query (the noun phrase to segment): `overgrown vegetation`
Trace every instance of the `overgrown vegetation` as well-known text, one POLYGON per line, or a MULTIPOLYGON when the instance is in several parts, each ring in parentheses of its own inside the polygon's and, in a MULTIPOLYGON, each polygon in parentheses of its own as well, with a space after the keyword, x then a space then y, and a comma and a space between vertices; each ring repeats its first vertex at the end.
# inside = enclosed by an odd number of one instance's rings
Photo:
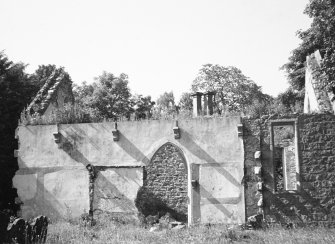
POLYGON ((21 112, 19 123, 21 125, 38 125, 59 124, 66 124, 81 123, 100 122, 104 120, 91 109, 89 108, 84 108, 80 106, 76 105, 67 104, 62 108, 53 110, 50 114, 42 115, 38 113, 31 114, 25 110, 21 112))
POLYGON ((157 232, 151 232, 147 229, 133 224, 122 224, 118 221, 113 221, 106 220, 102 221, 98 221, 96 225, 92 227, 79 224, 73 224, 61 222, 49 225, 47 243, 61 244, 62 243, 79 243, 83 244, 88 243, 269 243, 273 244, 277 243, 281 244, 286 243, 315 243, 319 244, 326 243, 335 243, 335 229, 319 228, 306 228, 287 229, 280 227, 269 228, 264 230, 242 230, 238 228, 233 228, 223 225, 197 226, 180 230, 164 229, 157 232))
POLYGON ((289 89, 278 97, 284 104, 287 109, 294 108, 295 104, 302 104, 303 102, 305 87, 305 78, 306 56, 311 54, 317 50, 319 50, 323 58, 320 71, 322 74, 324 85, 328 90, 332 90, 335 85, 335 35, 335 1, 331 0, 310 0, 305 9, 304 13, 312 19, 312 25, 306 30, 301 30, 297 31, 297 35, 301 40, 301 42, 297 48, 293 50, 291 55, 287 63, 281 68, 286 71, 288 80, 290 85, 289 89))
POLYGON ((200 69, 198 75, 192 83, 192 91, 195 92, 201 91, 202 92, 206 92, 210 91, 215 92, 214 110, 220 115, 223 111, 245 112, 250 105, 256 102, 269 103, 271 102, 271 96, 265 94, 261 91, 261 87, 249 78, 244 75, 241 70, 232 66, 225 67, 219 65, 207 64, 200 69))
POLYGON ((0 210, 6 209, 10 209, 15 212, 18 208, 15 204, 16 190, 12 188, 12 179, 17 169, 17 161, 13 154, 14 149, 17 149, 17 142, 14 137, 19 115, 22 110, 35 94, 36 86, 29 78, 29 77, 25 72, 25 65, 22 63, 15 63, 9 60, 7 56, 2 52, 0 50, 0 129, 0 138, 2 138, 0 145, 0 210))
MULTIPOLYGON (((45 115, 41 115, 37 113, 31 114, 24 110, 21 113, 19 120, 19 125, 27 126, 28 125, 38 125, 61 124, 88 123, 113 122, 124 121, 154 120, 177 120, 190 119, 194 118, 192 110, 186 109, 175 110, 177 106, 165 108, 157 107, 153 107, 149 113, 146 113, 146 116, 139 116, 135 111, 127 116, 122 116, 111 118, 102 116, 94 109, 90 107, 84 107, 77 104, 73 105, 67 104, 62 108, 56 109, 49 114, 45 115)), ((253 118, 260 118, 264 115, 268 115, 281 114, 281 115, 288 114, 287 110, 284 109, 276 104, 276 103, 269 105, 257 101, 253 104, 249 105, 247 111, 242 112, 231 111, 225 110, 221 111, 221 114, 216 113, 212 115, 198 116, 197 119, 208 118, 216 118, 232 116, 237 116, 253 118)))
MULTIPOLYGON (((37 113, 31 114, 27 113, 26 111, 22 111, 19 120, 19 125, 27 126, 28 125, 39 125, 62 124, 89 123, 110 122, 127 121, 150 120, 171 120, 192 119, 193 117, 192 111, 184 110, 178 111, 173 111, 153 109, 150 117, 146 117, 142 118, 137 117, 135 112, 131 114, 127 117, 107 118, 99 116, 93 109, 76 105, 67 104, 62 108, 56 109, 49 114, 45 115, 41 115, 37 113)), ((232 116, 243 116, 243 113, 231 112, 224 112, 222 115, 215 114, 211 116, 202 116, 198 117, 199 119, 204 118, 212 118, 232 116)))

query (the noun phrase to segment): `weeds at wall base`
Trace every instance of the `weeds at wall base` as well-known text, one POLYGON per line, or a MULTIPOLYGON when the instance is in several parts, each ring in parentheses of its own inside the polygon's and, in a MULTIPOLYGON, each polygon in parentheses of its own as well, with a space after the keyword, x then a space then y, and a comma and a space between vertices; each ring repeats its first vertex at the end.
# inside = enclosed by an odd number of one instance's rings
POLYGON ((47 243, 139 243, 272 243, 316 243, 320 244, 325 243, 335 243, 335 229, 323 228, 308 228, 310 227, 288 229, 278 226, 268 228, 264 230, 242 230, 238 228, 232 228, 226 225, 201 225, 179 230, 170 230, 168 229, 156 232, 148 232, 150 231, 137 225, 127 224, 122 224, 111 222, 105 222, 104 224, 97 222, 97 226, 82 226, 78 224, 72 224, 64 222, 57 222, 49 226, 49 230, 47 243))

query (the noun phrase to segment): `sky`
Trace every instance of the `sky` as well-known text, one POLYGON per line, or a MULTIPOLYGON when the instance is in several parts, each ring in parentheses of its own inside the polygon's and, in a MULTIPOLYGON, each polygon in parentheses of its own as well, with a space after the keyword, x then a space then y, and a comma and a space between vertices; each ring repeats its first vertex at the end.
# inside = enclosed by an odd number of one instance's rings
POLYGON ((165 92, 173 91, 177 101, 182 92, 188 92, 202 65, 209 63, 237 67, 248 77, 263 88, 263 92, 275 96, 284 91, 289 85, 284 72, 278 69, 288 61, 291 51, 299 45, 300 41, 296 34, 299 29, 307 29, 312 21, 302 12, 309 0, 100 0, 0 0, 0 51, 3 50, 10 60, 17 62, 21 61, 27 64, 27 73, 33 73, 39 65, 53 64, 64 67, 75 83, 79 84, 84 81, 90 83, 104 71, 118 75, 123 72, 129 76, 129 85, 132 93, 150 95, 155 99, 165 92))

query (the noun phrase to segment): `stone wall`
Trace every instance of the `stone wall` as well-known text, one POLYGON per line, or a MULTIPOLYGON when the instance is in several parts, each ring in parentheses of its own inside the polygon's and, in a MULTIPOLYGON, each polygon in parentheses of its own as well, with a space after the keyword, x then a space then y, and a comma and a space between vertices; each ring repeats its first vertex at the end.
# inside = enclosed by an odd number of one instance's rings
POLYGON ((133 214, 137 212, 134 201, 137 197, 138 190, 139 190, 143 183, 143 167, 95 167, 96 172, 97 174, 94 180, 93 193, 94 191, 92 202, 93 200, 92 208, 94 215, 97 215, 105 213, 110 213, 112 215, 118 216, 122 214, 134 219, 133 214))
POLYGON ((245 177, 244 175, 245 195, 246 213, 247 217, 258 214, 259 208, 256 203, 258 202, 261 197, 262 192, 258 191, 257 184, 259 182, 259 178, 257 176, 254 171, 255 167, 260 167, 261 163, 260 159, 255 159, 255 153, 260 150, 261 143, 260 140, 261 133, 260 122, 259 120, 245 119, 243 121, 243 129, 244 151, 245 152, 244 159, 244 169, 245 177))
POLYGON ((299 204, 295 211, 302 221, 309 221, 323 225, 328 225, 335 226, 335 115, 321 115, 317 116, 313 115, 305 115, 300 117, 299 118, 299 135, 300 139, 299 143, 300 151, 300 172, 301 190, 299 196, 297 199, 299 204))
MULTIPOLYGON (((183 221, 187 215, 189 223, 205 223, 209 222, 222 223, 243 223, 245 219, 243 174, 244 156, 243 138, 238 134, 239 117, 229 117, 225 118, 201 118, 178 121, 180 137, 175 137, 176 122, 167 120, 147 121, 126 121, 118 123, 117 132, 114 123, 65 124, 53 125, 20 126, 17 131, 20 146, 16 152, 18 159, 19 169, 13 179, 13 183, 22 202, 21 211, 23 218, 29 218, 42 214, 54 219, 58 218, 77 217, 88 212, 98 214, 103 212, 137 216, 139 210, 136 205, 139 193, 143 184, 163 202, 165 207, 169 207, 169 212, 177 214, 183 221), (197 172, 191 174, 191 169, 197 169, 197 172)), ((154 208, 157 202, 149 207, 154 208)))
POLYGON ((142 189, 139 191, 137 201, 137 207, 146 215, 163 215, 167 212, 169 212, 173 218, 182 221, 187 221, 187 206, 188 202, 187 189, 187 166, 186 161, 181 151, 171 143, 167 143, 158 150, 152 158, 150 162, 145 168, 145 177, 142 189))
POLYGON ((305 115, 295 116, 294 115, 284 117, 272 116, 274 117, 266 116, 258 120, 244 120, 245 141, 246 193, 246 209, 247 217, 257 213, 257 202, 259 194, 257 190, 257 177, 251 168, 258 165, 257 160, 252 158, 252 152, 257 150, 259 144, 257 138, 259 135, 261 152, 262 178, 263 183, 262 192, 264 201, 262 208, 265 219, 270 223, 274 222, 316 225, 334 226, 335 220, 335 175, 334 156, 335 138, 335 116, 331 115, 305 115), (275 173, 274 175, 275 161, 272 157, 271 134, 271 121, 290 121, 296 118, 298 131, 297 136, 299 153, 298 157, 299 163, 299 171, 296 175, 298 186, 298 190, 276 190, 275 173))
POLYGON ((180 137, 175 137, 175 121, 157 121, 123 122, 118 124, 119 139, 115 140, 115 123, 103 123, 37 126, 20 126, 17 133, 20 144, 17 154, 20 168, 13 179, 13 183, 23 204, 21 205, 22 216, 28 218, 43 214, 53 217, 79 216, 83 213, 90 211, 96 214, 104 212, 136 216, 139 211, 146 215, 157 215, 168 212, 181 221, 187 219, 189 223, 243 223, 246 218, 261 213, 268 222, 278 222, 303 224, 334 225, 335 221, 335 150, 335 115, 320 115, 265 116, 260 119, 244 119, 242 132, 239 117, 223 118, 205 118, 178 121, 180 137), (279 187, 276 171, 282 170, 284 183, 279 187), (288 136, 283 126, 290 125, 288 136), (282 169, 276 166, 281 156, 282 169), (274 149, 283 148, 279 153, 274 149), (274 125, 281 127, 273 130, 274 125))
POLYGON ((320 73, 320 69, 322 61, 322 57, 318 49, 310 55, 306 57, 305 82, 305 86, 304 109, 304 113, 334 113, 334 92, 328 92, 323 85, 325 81, 322 80, 320 73))

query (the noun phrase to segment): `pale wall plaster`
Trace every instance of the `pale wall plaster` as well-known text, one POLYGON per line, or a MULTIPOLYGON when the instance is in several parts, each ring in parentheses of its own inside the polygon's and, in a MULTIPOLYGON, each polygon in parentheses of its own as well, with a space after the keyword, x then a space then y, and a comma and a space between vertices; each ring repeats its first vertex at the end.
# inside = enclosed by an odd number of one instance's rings
MULTIPOLYGON (((57 125, 20 126, 18 130, 20 145, 18 156, 19 168, 17 175, 39 174, 37 182, 39 188, 49 193, 34 200, 25 201, 24 194, 19 195, 23 203, 22 209, 23 215, 31 214, 38 215, 46 209, 52 209, 53 214, 59 217, 66 217, 64 206, 76 217, 83 211, 88 211, 89 203, 88 185, 89 179, 85 166, 89 164, 99 167, 118 167, 129 168, 122 171, 125 177, 115 175, 116 169, 109 169, 98 174, 95 192, 100 190, 109 192, 107 183, 119 189, 122 195, 133 201, 135 193, 141 184, 141 167, 146 165, 158 148, 167 142, 171 142, 182 150, 186 160, 188 171, 188 222, 193 223, 197 222, 240 223, 245 220, 244 193, 244 187, 242 183, 244 159, 243 139, 238 137, 237 126, 240 122, 240 117, 231 117, 227 118, 208 118, 184 120, 178 121, 182 138, 175 140, 172 128, 175 126, 175 121, 160 120, 156 121, 121 122, 117 124, 120 134, 120 141, 113 141, 112 131, 115 123, 65 124, 57 125), (212 165, 215 173, 215 180, 211 179, 211 175, 202 170, 200 185, 213 185, 215 191, 210 192, 214 196, 202 196, 197 188, 191 186, 191 180, 199 180, 195 174, 191 174, 191 165, 212 165), (55 143, 53 135, 58 129, 62 139, 59 144, 55 143), (205 205, 200 205, 200 201, 207 201, 207 198, 221 199, 205 205), (80 204, 73 201, 73 195, 80 198, 80 204), (132 180, 127 175, 135 174, 132 180), (35 206, 28 210, 26 206, 35 206), (100 183, 103 176, 105 183, 100 183), (63 183, 56 180, 61 178, 63 183), (236 200, 230 203, 231 198, 236 200), (212 182, 207 182, 208 177, 212 182), (74 186, 73 191, 69 189, 74 186), (239 196, 238 201, 235 196, 239 196)), ((106 210, 117 212, 121 210, 117 201, 105 202, 95 199, 95 207, 99 208, 103 205, 106 210)), ((27 187, 17 176, 13 181, 19 193, 27 187)), ((136 210, 132 205, 131 210, 136 215, 136 210)))

